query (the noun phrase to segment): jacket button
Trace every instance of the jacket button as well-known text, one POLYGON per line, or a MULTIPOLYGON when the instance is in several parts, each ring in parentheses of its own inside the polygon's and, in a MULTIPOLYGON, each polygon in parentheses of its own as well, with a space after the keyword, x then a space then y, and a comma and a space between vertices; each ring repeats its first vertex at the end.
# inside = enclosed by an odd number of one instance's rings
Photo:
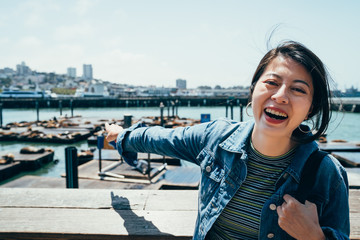
POLYGON ((270 233, 268 234, 267 235, 268 238, 273 238, 274 236, 274 234, 272 233, 270 233))
POLYGON ((209 172, 207 173, 211 172, 211 167, 209 166, 206 167, 206 172, 209 172))
POLYGON ((269 208, 274 211, 275 209, 276 211, 276 205, 275 204, 271 204, 270 203, 269 208))

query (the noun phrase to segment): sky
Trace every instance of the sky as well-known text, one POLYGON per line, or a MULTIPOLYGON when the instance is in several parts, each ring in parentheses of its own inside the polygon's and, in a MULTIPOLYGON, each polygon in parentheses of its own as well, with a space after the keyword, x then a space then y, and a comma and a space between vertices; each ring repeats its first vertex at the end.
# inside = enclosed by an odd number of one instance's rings
POLYGON ((82 64, 92 64, 94 78, 116 83, 147 86, 174 87, 177 78, 186 79, 188 89, 204 85, 213 87, 219 85, 223 87, 239 86, 248 86, 259 61, 270 48, 285 40, 294 40, 300 42, 309 48, 323 60, 337 88, 343 89, 352 87, 360 88, 358 71, 360 48, 360 0, 335 1, 331 0, 276 1, 260 0, 249 1, 231 0, 106 0, 0 0, 0 68, 9 67, 13 69, 23 61, 33 70, 40 72, 54 72, 58 74, 65 74, 68 67, 76 67, 78 76, 82 75, 82 64))

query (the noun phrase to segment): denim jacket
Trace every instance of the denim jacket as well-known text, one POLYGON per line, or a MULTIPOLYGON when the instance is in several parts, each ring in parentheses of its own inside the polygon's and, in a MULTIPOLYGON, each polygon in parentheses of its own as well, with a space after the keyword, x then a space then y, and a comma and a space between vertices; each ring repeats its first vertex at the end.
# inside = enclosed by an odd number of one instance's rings
MULTIPOLYGON (((201 172, 198 201, 198 214, 193 239, 204 239, 206 235, 222 211, 245 180, 247 173, 247 166, 248 158, 247 151, 252 130, 254 125, 253 121, 237 123, 222 119, 208 123, 200 124, 190 127, 180 127, 173 129, 168 129, 160 127, 144 127, 139 123, 127 129, 118 135, 116 147, 127 163, 131 165, 136 165, 136 152, 156 153, 189 161, 200 166, 201 172)), ((319 218, 319 222, 327 239, 349 239, 350 226, 349 219, 348 182, 345 170, 333 156, 327 155, 322 161, 317 174, 315 186, 309 195, 308 200, 316 204, 319 218)), ((293 160, 287 169, 282 174, 276 184, 275 192, 265 203, 262 210, 258 239, 294 239, 278 226, 278 216, 274 206, 282 205, 284 194, 294 194, 300 181, 301 171, 305 162, 312 152, 319 148, 315 142, 299 145, 293 160)))

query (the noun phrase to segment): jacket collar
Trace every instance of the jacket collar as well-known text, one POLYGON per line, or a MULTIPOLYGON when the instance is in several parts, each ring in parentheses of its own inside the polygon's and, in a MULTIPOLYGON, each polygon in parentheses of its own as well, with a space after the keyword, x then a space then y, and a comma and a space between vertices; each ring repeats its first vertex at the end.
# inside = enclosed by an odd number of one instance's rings
MULTIPOLYGON (((248 155, 242 153, 246 152, 254 125, 254 121, 252 120, 246 122, 240 123, 237 129, 227 138, 222 142, 218 145, 224 150, 237 153, 243 154, 244 155, 240 158, 244 158, 248 155)), ((313 152, 318 148, 318 144, 314 141, 304 144, 300 144, 297 148, 293 159, 286 171, 298 182, 300 181, 301 172, 306 161, 313 152)))
POLYGON ((247 122, 239 123, 239 124, 238 128, 227 138, 222 142, 219 145, 221 148, 227 151, 238 153, 242 153, 245 151, 251 135, 252 130, 254 126, 254 122, 255 121, 251 120, 247 122))
POLYGON ((300 181, 301 173, 306 161, 310 156, 312 153, 318 149, 318 144, 314 141, 312 141, 312 142, 304 144, 300 144, 297 148, 293 159, 289 167, 285 170, 299 183, 300 181))

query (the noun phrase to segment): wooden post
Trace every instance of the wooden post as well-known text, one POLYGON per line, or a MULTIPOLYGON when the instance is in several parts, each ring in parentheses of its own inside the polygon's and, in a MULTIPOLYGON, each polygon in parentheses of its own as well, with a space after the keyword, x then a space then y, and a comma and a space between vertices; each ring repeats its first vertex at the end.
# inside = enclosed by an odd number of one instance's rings
POLYGON ((132 124, 132 115, 130 114, 124 114, 124 123, 123 128, 129 128, 132 124))
POLYGON ((167 106, 168 116, 168 120, 170 117, 170 103, 171 102, 167 101, 167 106))
POLYGON ((175 116, 178 117, 178 113, 179 101, 177 100, 175 101, 175 105, 176 111, 175 116))
POLYGON ((3 104, 4 103, 0 102, 0 128, 4 127, 3 126, 3 116, 2 112, 3 108, 3 104))
POLYGON ((229 103, 227 99, 226 106, 226 118, 228 118, 228 103, 229 103))
POLYGON ((164 109, 164 105, 161 101, 160 106, 160 118, 161 120, 160 125, 163 126, 164 126, 164 120, 163 113, 164 109))
POLYGON ((71 99, 70 102, 71 116, 73 119, 73 99, 71 99))
POLYGON ((97 137, 97 147, 99 151, 99 173, 103 172, 102 171, 102 158, 101 149, 104 148, 104 137, 105 136, 101 135, 97 137))
POLYGON ((60 116, 62 116, 62 100, 59 100, 59 106, 60 112, 60 116))
POLYGON ((233 114, 233 102, 230 102, 230 114, 232 121, 234 119, 233 114))
POLYGON ((240 121, 243 122, 243 106, 240 102, 240 121))
POLYGON ((77 151, 76 147, 70 146, 72 147, 69 147, 65 148, 66 170, 66 188, 79 188, 78 183, 78 166, 77 151))
POLYGON ((37 122, 39 122, 39 103, 37 100, 35 104, 36 106, 37 118, 37 122))
POLYGON ((172 117, 175 117, 175 105, 174 101, 171 101, 172 111, 172 117))

